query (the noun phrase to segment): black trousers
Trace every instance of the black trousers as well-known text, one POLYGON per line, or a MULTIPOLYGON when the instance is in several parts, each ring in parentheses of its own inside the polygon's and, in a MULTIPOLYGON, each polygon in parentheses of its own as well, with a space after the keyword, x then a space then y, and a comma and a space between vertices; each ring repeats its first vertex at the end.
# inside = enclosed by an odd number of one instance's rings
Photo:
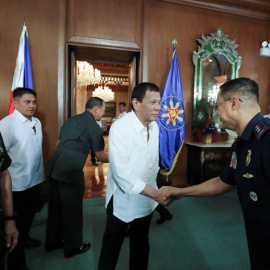
POLYGON ((109 203, 107 209, 107 220, 105 232, 103 238, 102 247, 100 256, 98 270, 112 270, 116 268, 117 262, 126 231, 130 224, 130 249, 129 270, 146 270, 148 266, 149 253, 150 249, 149 243, 149 239, 148 235, 152 214, 145 217, 136 219, 129 223, 125 223, 113 215, 113 197, 109 203))
POLYGON ((249 252, 251 267, 252 270, 270 270, 270 221, 269 217, 259 216, 256 218, 245 219, 247 237, 249 252))
POLYGON ((26 263, 24 247, 25 241, 27 240, 29 231, 39 204, 40 194, 40 184, 23 191, 13 192, 13 207, 17 214, 16 223, 17 228, 19 232, 19 236, 17 245, 12 252, 8 254, 7 262, 8 270, 26 270, 26 263))
POLYGON ((50 179, 49 186, 49 202, 48 215, 46 235, 46 247, 54 246, 58 244, 64 240, 64 252, 70 252, 80 247, 83 241, 82 239, 83 219, 83 204, 84 186, 79 186, 65 183, 50 179))

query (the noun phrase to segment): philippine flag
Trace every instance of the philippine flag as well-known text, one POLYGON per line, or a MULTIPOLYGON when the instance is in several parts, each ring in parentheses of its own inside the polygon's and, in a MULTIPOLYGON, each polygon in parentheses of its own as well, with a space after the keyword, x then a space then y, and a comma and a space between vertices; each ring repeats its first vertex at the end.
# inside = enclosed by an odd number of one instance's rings
POLYGON ((10 95, 9 107, 8 114, 9 114, 13 113, 14 109, 15 109, 13 103, 13 90, 19 87, 23 87, 31 89, 33 89, 31 66, 29 50, 28 43, 28 37, 27 28, 24 24, 23 29, 20 38, 20 40, 17 58, 16 63, 11 90, 10 95))

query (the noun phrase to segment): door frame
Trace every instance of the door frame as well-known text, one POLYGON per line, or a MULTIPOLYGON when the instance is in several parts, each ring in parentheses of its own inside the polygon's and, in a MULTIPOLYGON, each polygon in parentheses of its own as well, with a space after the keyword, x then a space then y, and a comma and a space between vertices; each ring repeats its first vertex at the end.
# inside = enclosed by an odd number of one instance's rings
MULTIPOLYGON (((142 56, 141 50, 135 50, 116 48, 100 47, 88 45, 84 45, 71 43, 67 43, 66 58, 66 77, 65 110, 64 121, 73 116, 74 114, 74 105, 76 101, 75 76, 76 68, 76 61, 102 62, 106 63, 125 64, 133 65, 136 58, 136 66, 134 74, 136 75, 134 79, 135 85, 141 82, 142 74, 141 70, 142 70, 141 60, 142 56)), ((129 98, 131 98, 131 93, 133 88, 129 87, 128 94, 129 98)))

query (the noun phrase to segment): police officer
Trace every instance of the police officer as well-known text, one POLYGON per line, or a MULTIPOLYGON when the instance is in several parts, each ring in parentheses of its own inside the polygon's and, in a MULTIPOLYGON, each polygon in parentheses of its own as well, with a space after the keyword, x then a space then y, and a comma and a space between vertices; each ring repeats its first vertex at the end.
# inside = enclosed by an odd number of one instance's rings
POLYGON ((217 113, 221 120, 223 128, 229 129, 235 131, 238 135, 238 137, 232 146, 231 158, 221 173, 219 177, 213 178, 199 185, 183 188, 163 187, 170 190, 171 194, 179 198, 185 196, 211 196, 223 193, 232 189, 235 184, 244 216, 251 266, 251 270, 263 270, 270 269, 270 165, 270 120, 263 117, 260 111, 259 102, 259 87, 256 82, 247 78, 239 78, 227 82, 221 86, 216 105, 217 113))

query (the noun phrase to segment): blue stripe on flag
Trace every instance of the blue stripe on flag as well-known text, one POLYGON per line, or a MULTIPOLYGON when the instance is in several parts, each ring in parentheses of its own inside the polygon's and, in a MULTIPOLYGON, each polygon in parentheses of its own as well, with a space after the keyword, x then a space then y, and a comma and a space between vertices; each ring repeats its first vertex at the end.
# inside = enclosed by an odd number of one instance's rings
POLYGON ((24 87, 31 89, 33 89, 33 84, 32 77, 31 66, 29 50, 28 43, 27 33, 25 30, 24 36, 25 40, 24 55, 24 87))

